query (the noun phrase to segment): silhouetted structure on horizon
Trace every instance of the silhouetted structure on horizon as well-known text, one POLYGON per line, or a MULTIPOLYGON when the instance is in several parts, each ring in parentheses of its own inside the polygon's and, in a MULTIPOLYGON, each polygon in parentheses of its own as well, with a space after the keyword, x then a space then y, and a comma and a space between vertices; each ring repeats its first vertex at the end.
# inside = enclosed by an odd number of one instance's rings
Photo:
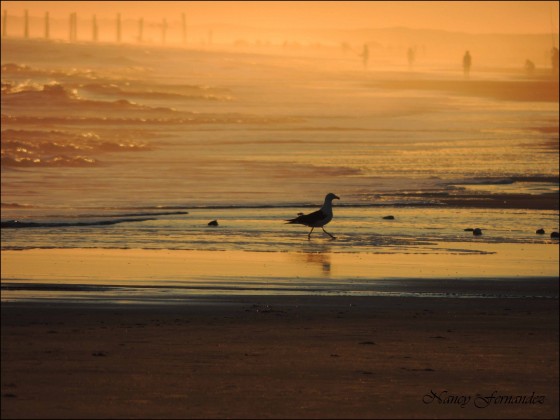
POLYGON ((78 13, 74 12, 70 14, 69 21, 69 42, 73 42, 77 41, 77 14, 78 13))
POLYGON ((24 36, 26 39, 29 38, 29 17, 28 10, 25 10, 24 15, 24 36))
POLYGON ((45 15, 45 29, 44 36, 45 34, 45 39, 50 39, 50 16, 49 12, 46 12, 45 15))
POLYGON ((2 37, 7 37, 7 27, 8 15, 7 10, 5 10, 3 11, 2 24, 2 37))
POLYGON ((98 28, 97 19, 96 15, 93 15, 92 24, 92 38, 93 42, 97 42, 98 40, 99 29, 98 28))

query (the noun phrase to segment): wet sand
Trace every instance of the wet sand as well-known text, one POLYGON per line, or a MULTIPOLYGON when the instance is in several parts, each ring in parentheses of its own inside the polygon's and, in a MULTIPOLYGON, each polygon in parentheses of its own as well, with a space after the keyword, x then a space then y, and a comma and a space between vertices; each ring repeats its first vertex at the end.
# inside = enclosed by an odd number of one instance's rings
POLYGON ((559 98, 558 79, 551 76, 551 80, 434 80, 416 80, 412 79, 406 80, 391 80, 379 82, 380 86, 389 89, 420 90, 436 90, 460 95, 484 97, 501 100, 514 101, 533 101, 558 102, 559 98))
POLYGON ((558 417, 558 299, 443 299, 387 297, 326 297, 260 296, 231 298, 180 305, 89 305, 54 303, 2 303, 2 418, 414 418, 549 418, 558 417))
MULTIPOLYGON (((400 195, 410 199, 416 196, 422 199, 430 199, 448 207, 461 208, 481 208, 504 209, 521 209, 544 210, 559 210, 560 201, 558 193, 528 194, 471 194, 449 195, 422 193, 416 194, 410 193, 400 195)), ((399 194, 394 196, 399 197, 399 194)))
MULTIPOLYGON (((195 300, 206 297, 261 295, 369 296, 514 297, 543 297, 558 298, 558 242, 544 238, 540 244, 496 244, 473 241, 441 244, 434 243, 430 249, 420 253, 397 253, 277 252, 117 249, 57 249, 5 250, 1 253, 2 281, 2 301, 40 301, 45 300, 86 303, 112 302, 169 304, 195 300)), ((317 241, 315 250, 328 250, 328 245, 317 241)))

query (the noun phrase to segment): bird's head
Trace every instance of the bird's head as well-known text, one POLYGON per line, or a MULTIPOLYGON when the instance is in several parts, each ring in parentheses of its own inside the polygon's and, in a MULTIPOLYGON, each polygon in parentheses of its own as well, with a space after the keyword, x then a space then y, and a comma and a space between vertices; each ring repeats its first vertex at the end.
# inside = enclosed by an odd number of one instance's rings
POLYGON ((326 201, 332 201, 334 199, 341 199, 338 196, 333 193, 329 193, 325 198, 326 201))

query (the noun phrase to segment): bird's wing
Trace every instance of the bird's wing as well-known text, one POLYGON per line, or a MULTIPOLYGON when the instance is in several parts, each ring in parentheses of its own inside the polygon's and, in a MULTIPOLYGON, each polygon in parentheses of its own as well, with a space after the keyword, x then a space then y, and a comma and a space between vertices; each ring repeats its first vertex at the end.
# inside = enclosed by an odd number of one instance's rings
POLYGON ((292 219, 286 221, 289 223, 298 224, 309 225, 326 218, 326 215, 320 210, 319 210, 312 213, 305 215, 297 216, 299 217, 292 219))

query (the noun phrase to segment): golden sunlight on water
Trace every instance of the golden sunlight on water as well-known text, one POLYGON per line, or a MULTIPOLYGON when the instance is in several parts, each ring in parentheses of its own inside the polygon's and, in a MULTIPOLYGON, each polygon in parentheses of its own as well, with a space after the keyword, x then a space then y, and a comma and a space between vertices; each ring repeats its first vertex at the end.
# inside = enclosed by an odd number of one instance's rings
POLYGON ((398 27, 421 28, 474 33, 515 33, 519 31, 529 33, 541 32, 543 24, 548 24, 551 13, 557 12, 558 6, 555 2, 541 1, 504 2, 500 1, 472 2, 465 1, 445 2, 426 1, 421 3, 410 1, 396 3, 389 1, 363 2, 358 1, 330 2, 298 1, 269 2, 261 1, 191 1, 187 2, 159 1, 156 6, 153 2, 141 1, 133 4, 121 1, 105 2, 94 1, 69 4, 64 1, 6 1, 1 4, 13 14, 22 14, 26 9, 41 15, 48 11, 53 15, 66 16, 73 12, 86 16, 96 15, 100 19, 114 18, 117 13, 132 19, 147 17, 161 21, 167 17, 169 25, 183 13, 187 15, 189 25, 222 23, 227 24, 242 24, 252 27, 283 29, 309 28, 313 29, 336 28, 359 28, 393 26, 398 27))
POLYGON ((474 254, 406 254, 406 259, 400 254, 356 254, 321 252, 317 253, 291 253, 230 251, 226 252, 205 251, 101 250, 30 250, 25 252, 9 251, 2 252, 2 278, 6 281, 39 283, 56 278, 68 284, 122 285, 137 285, 172 286, 241 281, 262 283, 279 281, 286 284, 304 282, 306 278, 325 277, 332 279, 380 279, 465 278, 480 277, 484 278, 558 276, 556 247, 539 244, 528 244, 521 247, 510 244, 461 244, 455 246, 474 250, 474 254))

